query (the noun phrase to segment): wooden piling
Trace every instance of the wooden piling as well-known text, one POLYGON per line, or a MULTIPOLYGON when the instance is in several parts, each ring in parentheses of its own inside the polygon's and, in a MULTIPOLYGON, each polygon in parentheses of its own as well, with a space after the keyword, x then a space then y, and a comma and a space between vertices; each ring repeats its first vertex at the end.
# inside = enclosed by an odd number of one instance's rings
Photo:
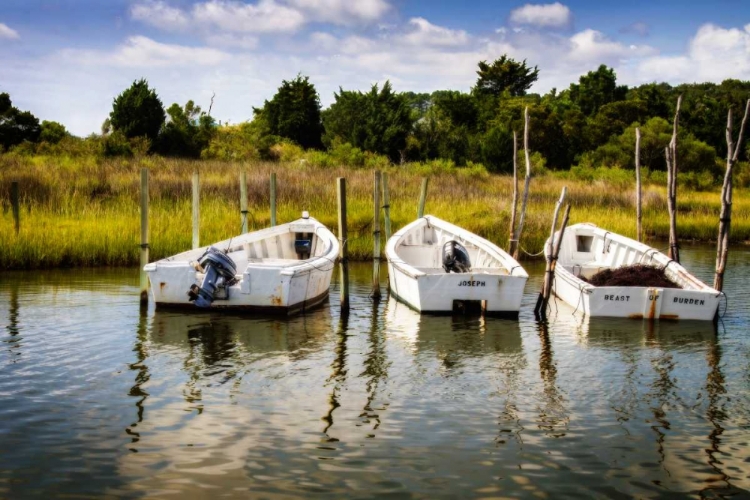
POLYGON ((642 228, 642 185, 640 159, 640 146, 641 136, 640 129, 636 127, 635 132, 636 136, 635 153, 636 192, 636 199, 637 239, 640 243, 643 241, 642 228))
POLYGON ((682 99, 681 94, 678 98, 674 119, 672 138, 665 152, 667 163, 668 184, 667 195, 667 202, 670 221, 669 244, 669 257, 676 262, 680 262, 678 238, 677 237, 677 205, 676 201, 677 189, 677 175, 678 171, 677 162, 677 136, 679 120, 679 115, 682 99))
POLYGON ((276 200, 276 173, 272 171, 270 178, 270 226, 272 227, 276 225, 277 221, 276 200))
POLYGON ((381 252, 380 245, 380 208, 381 172, 377 170, 374 173, 373 209, 374 207, 373 230, 373 266, 372 289, 372 295, 376 300, 380 298, 381 294, 379 285, 380 271, 380 256, 381 252))
POLYGON ((427 195, 428 182, 428 178, 426 177, 422 179, 420 197, 418 207, 418 213, 417 215, 419 219, 424 216, 424 213, 427 195))
POLYGON ((241 230, 242 234, 248 233, 248 223, 247 186, 246 171, 242 170, 239 175, 240 189, 240 201, 241 223, 241 230))
POLYGON ((557 223, 560 210, 565 201, 567 190, 564 186, 556 206, 554 213, 550 236, 548 243, 547 262, 543 285, 535 307, 535 314, 538 319, 546 319, 546 311, 551 294, 554 277, 554 273, 564 232, 569 219, 570 205, 567 205, 561 226, 559 232, 559 236, 555 238, 557 230, 557 223))
POLYGON ((529 147, 529 118, 528 107, 526 107, 524 114, 524 143, 525 163, 526 173, 524 181, 524 189, 518 226, 515 236, 518 242, 518 246, 513 254, 513 258, 518 260, 520 256, 520 241, 522 234, 525 218, 529 192, 531 176, 531 169, 529 147))
POLYGON ((390 239, 392 232, 390 213, 390 200, 388 182, 388 175, 385 171, 382 175, 383 209, 384 209, 384 221, 386 242, 390 239))
POLYGON ((149 222, 148 218, 149 206, 149 174, 147 168, 141 168, 141 234, 140 257, 140 300, 142 304, 148 304, 148 277, 143 268, 149 263, 149 222))
POLYGON ((192 176, 192 248, 195 249, 200 247, 199 229, 200 221, 200 196, 199 173, 195 170, 192 176))
POLYGON ((338 212, 339 246, 340 244, 339 257, 340 295, 340 301, 342 313, 348 313, 349 309, 349 278, 348 261, 347 228, 346 197, 346 182, 345 178, 338 177, 337 182, 338 212))
POLYGON ((733 168, 738 159, 741 150, 747 120, 750 113, 750 99, 746 103, 745 113, 740 128, 737 143, 733 143, 732 120, 731 108, 728 113, 728 119, 726 132, 727 148, 727 166, 722 189, 721 199, 722 203, 719 222, 719 232, 717 242, 717 253, 715 274, 713 288, 722 292, 729 249, 729 238, 731 226, 731 218, 733 191, 733 168))
POLYGON ((14 223, 15 233, 18 234, 20 230, 20 213, 19 190, 19 185, 17 181, 13 181, 11 184, 11 200, 12 212, 14 223))
POLYGON ((513 192, 511 206, 511 210, 509 234, 509 242, 508 253, 512 256, 517 252, 518 241, 515 235, 518 198, 518 179, 517 156, 517 133, 514 129, 513 134, 513 192))

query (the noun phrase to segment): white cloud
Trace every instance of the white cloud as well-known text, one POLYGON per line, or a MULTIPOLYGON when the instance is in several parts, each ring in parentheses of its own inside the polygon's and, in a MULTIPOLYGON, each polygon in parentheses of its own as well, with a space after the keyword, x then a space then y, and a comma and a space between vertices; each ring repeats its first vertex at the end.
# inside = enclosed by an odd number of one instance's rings
POLYGON ((201 47, 192 47, 160 43, 143 36, 136 36, 128 38, 126 43, 109 52, 105 51, 85 50, 62 50, 62 56, 72 62, 89 65, 105 65, 139 68, 146 68, 176 66, 207 66, 216 65, 228 60, 229 55, 216 49, 201 47))
POLYGON ((203 3, 199 3, 194 6, 192 14, 195 24, 209 24, 212 28, 238 32, 270 33, 277 32, 293 32, 300 28, 305 22, 304 16, 297 10, 277 3, 273 0, 261 0, 256 4, 247 4, 239 2, 223 0, 213 0, 203 3))
POLYGON ((390 9, 390 5, 384 0, 288 0, 290 4, 307 13, 309 13, 311 18, 316 21, 327 22, 344 25, 353 24, 359 22, 369 22, 378 20, 390 9))
POLYGON ((252 50, 256 48, 259 42, 258 38, 256 36, 246 35, 237 35, 229 33, 222 34, 208 35, 207 34, 206 39, 207 44, 219 47, 252 50))
POLYGON ((572 20, 570 9, 566 6, 558 2, 550 4, 527 4, 512 11, 510 15, 510 22, 517 24, 525 24, 534 25, 540 27, 565 27, 570 25, 572 20))
POLYGON ((168 31, 178 31, 186 29, 190 26, 190 20, 188 15, 180 9, 172 7, 163 1, 159 0, 151 0, 140 4, 136 4, 131 7, 130 14, 132 18, 152 25, 160 29, 168 31))
POLYGON ((636 56, 644 56, 653 54, 653 49, 647 46, 625 45, 607 38, 603 33, 595 30, 588 29, 573 35, 570 39, 571 46, 569 57, 571 61, 609 63, 623 59, 636 56))
POLYGON ((401 40, 409 44, 417 46, 424 46, 428 45, 439 46, 457 46, 466 44, 469 40, 468 34, 462 30, 454 30, 432 24, 423 18, 413 18, 409 20, 409 25, 413 27, 413 31, 401 36, 401 40))
POLYGON ((647 36, 650 34, 650 30, 649 25, 644 22, 636 22, 620 29, 620 33, 626 33, 635 34, 641 36, 647 36))
POLYGON ((0 23, 0 39, 4 38, 9 39, 19 39, 20 37, 17 31, 11 28, 4 23, 0 23))
POLYGON ((683 55, 654 57, 646 59, 639 64, 638 73, 641 81, 667 80, 673 82, 719 82, 728 78, 748 80, 750 76, 750 23, 742 29, 736 28, 725 29, 712 24, 705 24, 699 28, 696 34, 690 42, 687 53, 683 55))

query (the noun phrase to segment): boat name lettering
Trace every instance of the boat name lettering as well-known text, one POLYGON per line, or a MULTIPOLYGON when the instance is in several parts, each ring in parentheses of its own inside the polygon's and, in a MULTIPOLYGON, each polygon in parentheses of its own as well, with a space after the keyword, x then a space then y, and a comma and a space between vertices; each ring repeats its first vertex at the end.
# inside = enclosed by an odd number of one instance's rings
POLYGON ((695 299, 685 298, 679 297, 675 297, 673 302, 675 303, 691 305, 701 305, 701 306, 705 305, 705 300, 695 299))
POLYGON ((485 281, 468 281, 464 280, 464 281, 459 282, 458 286, 478 287, 482 287, 486 286, 486 285, 485 281))
POLYGON ((629 302, 630 296, 622 295, 605 295, 604 298, 605 301, 624 301, 629 302))

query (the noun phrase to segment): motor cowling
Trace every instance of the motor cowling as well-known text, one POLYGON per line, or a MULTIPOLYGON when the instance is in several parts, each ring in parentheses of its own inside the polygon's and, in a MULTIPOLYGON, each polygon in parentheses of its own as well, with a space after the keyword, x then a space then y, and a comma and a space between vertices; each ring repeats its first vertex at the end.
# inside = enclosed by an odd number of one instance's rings
POLYGON ((443 246, 443 267, 446 273, 454 272, 457 273, 461 273, 470 272, 471 266, 469 255, 465 247, 453 240, 446 242, 443 246))
POLYGON ((188 292, 189 300, 194 302, 196 306, 204 308, 210 307, 214 300, 217 289, 223 286, 234 282, 236 273, 236 265, 232 259, 222 251, 214 247, 210 247, 201 258, 198 263, 205 273, 205 276, 200 286, 194 284, 188 292))

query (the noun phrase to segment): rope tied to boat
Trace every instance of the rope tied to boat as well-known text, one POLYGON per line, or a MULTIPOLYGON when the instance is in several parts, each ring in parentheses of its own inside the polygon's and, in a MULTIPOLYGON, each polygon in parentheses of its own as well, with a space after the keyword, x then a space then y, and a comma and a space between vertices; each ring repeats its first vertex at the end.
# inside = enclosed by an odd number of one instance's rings
POLYGON ((142 249, 150 249, 150 247, 149 243, 143 243, 138 246, 142 249))

